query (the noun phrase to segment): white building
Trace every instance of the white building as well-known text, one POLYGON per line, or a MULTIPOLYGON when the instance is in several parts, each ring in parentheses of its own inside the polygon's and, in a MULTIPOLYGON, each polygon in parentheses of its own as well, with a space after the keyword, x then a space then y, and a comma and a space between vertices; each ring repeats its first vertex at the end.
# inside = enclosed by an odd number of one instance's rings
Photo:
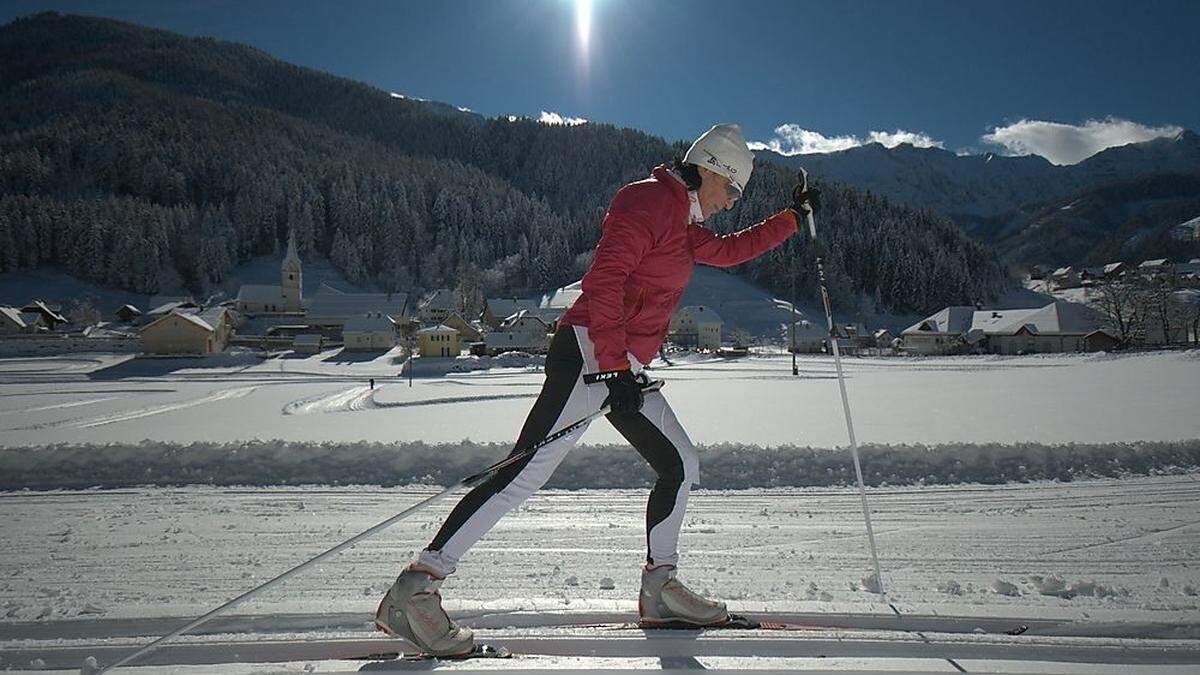
POLYGON ((418 314, 419 320, 424 323, 438 324, 445 320, 449 314, 456 311, 456 304, 453 292, 445 288, 434 290, 419 302, 418 314))
POLYGON ((1065 302, 1054 302, 1042 307, 1001 310, 978 310, 968 307, 949 307, 903 331, 904 347, 913 353, 932 354, 960 353, 972 350, 1001 354, 1079 352, 1110 350, 1118 347, 1118 340, 1104 328, 1104 317, 1084 305, 1065 302))
POLYGON ((693 305, 680 309, 671 317, 668 328, 668 339, 679 346, 698 349, 715 350, 720 348, 723 322, 717 313, 704 305, 693 305))
POLYGON ((483 339, 488 354, 493 354, 509 351, 524 351, 534 353, 546 353, 549 345, 549 326, 538 317, 523 310, 505 320, 500 330, 484 334, 483 339))
POLYGON ((301 286, 302 280, 301 263, 296 250, 294 234, 289 236, 287 252, 281 264, 281 284, 277 285, 245 284, 239 290, 235 307, 238 312, 249 315, 269 313, 298 313, 303 311, 301 286))
POLYGON ((365 351, 388 350, 395 346, 397 339, 395 322, 387 315, 377 313, 371 315, 359 317, 353 317, 345 321, 343 328, 343 342, 345 351, 365 351))

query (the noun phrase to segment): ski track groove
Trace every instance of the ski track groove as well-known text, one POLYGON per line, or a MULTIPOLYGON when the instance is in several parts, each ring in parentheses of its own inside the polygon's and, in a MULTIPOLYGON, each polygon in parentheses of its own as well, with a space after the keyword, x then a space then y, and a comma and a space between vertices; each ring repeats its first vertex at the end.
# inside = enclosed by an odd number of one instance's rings
POLYGON ((355 412, 366 410, 387 409, 503 400, 536 398, 537 394, 529 393, 447 397, 406 401, 380 401, 376 399, 376 392, 368 387, 358 386, 331 394, 324 394, 295 400, 283 406, 282 413, 286 415, 298 415, 318 413, 355 412))

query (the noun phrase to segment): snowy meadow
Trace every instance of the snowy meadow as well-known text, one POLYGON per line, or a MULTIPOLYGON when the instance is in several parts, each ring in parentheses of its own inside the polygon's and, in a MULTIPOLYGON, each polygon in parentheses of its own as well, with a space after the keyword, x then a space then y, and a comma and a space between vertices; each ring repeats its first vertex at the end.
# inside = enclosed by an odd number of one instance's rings
MULTIPOLYGON (((1003 662, 1086 663, 1094 672, 1121 672, 1132 663, 1179 673, 1200 661, 1192 650, 1200 631, 1200 415, 1200 351, 1117 355, 847 359, 848 388, 863 455, 889 606, 869 588, 870 561, 831 359, 801 357, 794 377, 789 354, 758 354, 735 360, 695 357, 655 363, 652 371, 702 453, 700 482, 683 528, 681 574, 697 588, 728 600, 732 610, 821 623, 816 632, 743 651, 702 640, 687 643, 688 658, 707 667, 809 668, 800 655, 857 657, 853 664, 931 672, 948 668, 947 649, 965 649, 957 663, 985 671, 1003 662), (879 627, 928 631, 925 643, 889 638, 842 649, 859 632, 879 627), (1030 632, 1001 644, 974 632, 1018 620, 1030 632)), ((76 668, 84 654, 117 654, 187 617, 196 616, 506 454, 542 379, 537 363, 465 364, 457 372, 405 380, 394 353, 354 359, 328 352, 305 358, 134 359, 104 354, 0 360, 0 537, 8 549, 0 559, 0 667, 76 668)), ((468 556, 444 589, 450 611, 488 638, 543 654, 539 667, 642 667, 655 651, 599 660, 594 634, 568 627, 583 621, 624 620, 635 610, 649 470, 604 421, 594 424, 545 490, 500 523, 468 556), (563 653, 592 653, 582 662, 563 653)), ((165 651, 149 664, 217 664, 211 672, 253 672, 252 663, 273 663, 283 671, 338 670, 350 661, 313 660, 300 646, 374 639, 367 618, 396 572, 424 545, 454 502, 449 499, 239 608, 184 642, 196 652, 165 651), (268 640, 261 654, 230 658, 223 641, 268 640)))

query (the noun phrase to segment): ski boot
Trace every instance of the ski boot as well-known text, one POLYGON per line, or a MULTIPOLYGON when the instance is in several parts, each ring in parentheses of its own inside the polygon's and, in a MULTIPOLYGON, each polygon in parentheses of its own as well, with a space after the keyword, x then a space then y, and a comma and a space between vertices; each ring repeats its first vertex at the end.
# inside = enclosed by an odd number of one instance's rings
POLYGON ((376 612, 375 623, 379 629, 391 636, 404 638, 421 650, 422 654, 434 656, 461 656, 472 652, 474 645, 473 632, 468 628, 460 627, 451 620, 441 606, 440 585, 443 579, 422 567, 412 565, 399 576, 382 600, 376 612))
POLYGON ((658 627, 717 626, 729 622, 730 616, 724 603, 706 599, 692 591, 676 578, 676 568, 671 565, 654 566, 643 569, 639 603, 640 625, 650 628, 658 627))

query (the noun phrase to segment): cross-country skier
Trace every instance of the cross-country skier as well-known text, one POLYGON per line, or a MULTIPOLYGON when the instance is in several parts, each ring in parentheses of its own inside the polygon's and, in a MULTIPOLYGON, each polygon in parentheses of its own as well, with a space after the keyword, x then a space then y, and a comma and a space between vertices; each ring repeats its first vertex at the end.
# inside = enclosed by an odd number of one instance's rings
MULTIPOLYGON (((700 626, 721 624, 729 619, 725 604, 699 596, 676 578, 677 546, 690 486, 699 479, 698 453, 661 392, 643 393, 646 377, 641 372, 661 346, 671 316, 688 283, 695 263, 726 267, 746 262, 777 246, 794 233, 805 212, 819 206, 816 190, 793 190, 791 206, 747 229, 721 237, 702 224, 713 215, 734 206, 751 176, 753 157, 737 124, 718 124, 699 137, 681 160, 655 168, 649 178, 622 187, 610 203, 591 267, 582 280, 582 294, 560 320, 545 361, 545 383, 520 432, 514 453, 609 404, 609 420, 658 474, 647 507, 647 559, 642 575, 639 609, 643 624, 682 622, 700 626)), ((584 432, 582 428, 544 447, 529 458, 500 471, 467 494, 452 511, 431 543, 398 578, 380 603, 375 620, 381 631, 408 639, 427 654, 460 655, 473 649, 473 632, 452 622, 442 608, 439 586, 469 548, 506 514, 542 486, 584 432)))

